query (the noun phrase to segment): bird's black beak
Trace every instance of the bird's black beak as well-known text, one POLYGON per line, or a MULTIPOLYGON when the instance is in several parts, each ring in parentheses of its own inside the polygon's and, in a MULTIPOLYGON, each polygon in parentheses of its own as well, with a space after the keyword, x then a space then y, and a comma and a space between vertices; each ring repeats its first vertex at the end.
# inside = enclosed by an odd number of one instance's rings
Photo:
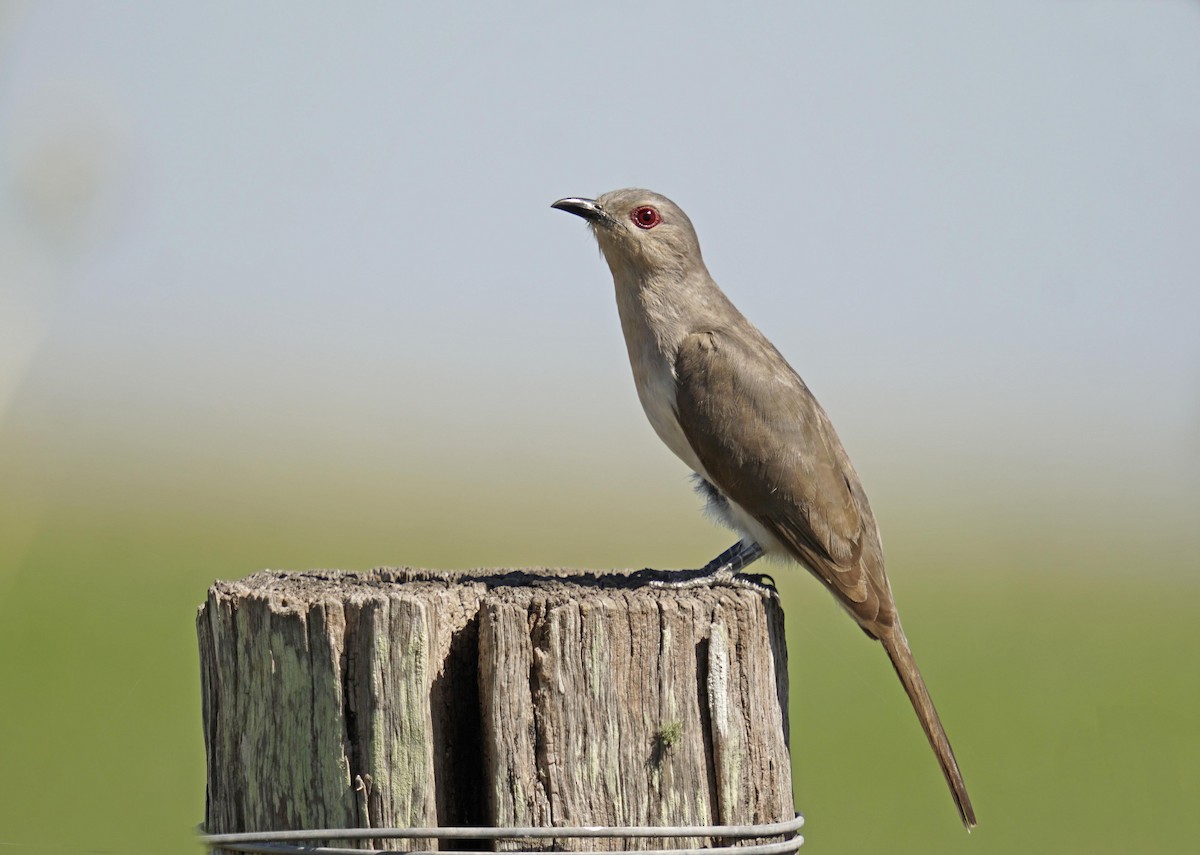
POLYGON ((600 224, 608 224, 612 223, 612 218, 596 200, 584 198, 570 197, 558 200, 552 204, 553 208, 565 211, 581 217, 590 222, 600 224))

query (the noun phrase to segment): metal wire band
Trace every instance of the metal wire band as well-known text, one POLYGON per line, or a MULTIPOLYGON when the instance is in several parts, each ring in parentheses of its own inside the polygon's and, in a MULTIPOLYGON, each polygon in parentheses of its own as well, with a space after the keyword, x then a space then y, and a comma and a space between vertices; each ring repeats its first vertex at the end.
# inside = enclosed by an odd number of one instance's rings
MULTIPOLYGON (((779 855, 797 851, 804 839, 796 833, 804 824, 804 816, 798 815, 793 819, 769 824, 712 826, 554 827, 501 828, 483 827, 409 828, 290 830, 202 835, 200 841, 208 847, 248 853, 305 853, 309 855, 368 855, 396 850, 371 850, 325 847, 297 846, 291 843, 321 840, 402 839, 428 839, 597 838, 631 837, 654 838, 681 837, 734 838, 768 837, 792 834, 792 838, 776 843, 713 847, 715 851, 738 853, 745 855, 779 855)), ((698 850, 691 848, 636 851, 625 851, 622 855, 680 855, 698 850)), ((598 852, 577 852, 573 855, 602 855, 598 852)), ((506 855, 527 855, 521 852, 510 852, 506 855)))

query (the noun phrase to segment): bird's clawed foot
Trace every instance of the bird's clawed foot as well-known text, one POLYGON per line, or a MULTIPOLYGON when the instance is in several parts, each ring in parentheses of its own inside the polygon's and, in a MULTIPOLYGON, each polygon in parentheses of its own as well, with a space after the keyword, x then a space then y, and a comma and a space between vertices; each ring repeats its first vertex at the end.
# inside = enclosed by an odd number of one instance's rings
POLYGON ((678 589, 717 585, 750 589, 759 592, 775 592, 774 579, 767 574, 746 574, 738 572, 764 555, 762 548, 756 543, 744 539, 719 555, 702 568, 694 570, 671 571, 665 574, 668 578, 650 580, 649 585, 653 587, 678 589))
POLYGON ((682 589, 706 586, 723 586, 753 590, 759 593, 775 593, 776 589, 773 578, 767 574, 752 574, 738 573, 723 568, 711 573, 705 569, 693 570, 669 571, 670 579, 655 579, 648 582, 651 587, 669 589, 682 589))

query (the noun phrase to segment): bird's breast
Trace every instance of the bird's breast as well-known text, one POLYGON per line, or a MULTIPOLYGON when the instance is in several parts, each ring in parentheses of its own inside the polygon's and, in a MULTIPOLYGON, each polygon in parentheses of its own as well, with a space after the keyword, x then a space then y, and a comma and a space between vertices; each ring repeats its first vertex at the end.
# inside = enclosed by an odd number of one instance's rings
POLYGON ((692 470, 704 477, 708 477, 679 424, 677 413, 674 362, 678 344, 669 324, 653 323, 644 306, 629 305, 628 295, 619 294, 618 301, 623 331, 638 397, 649 422, 663 443, 692 470))
POLYGON ((634 358, 631 353, 631 362, 639 399, 649 422, 659 437, 669 449, 696 473, 705 476, 704 470, 681 428, 676 411, 676 387, 674 373, 670 364, 665 358, 634 358))

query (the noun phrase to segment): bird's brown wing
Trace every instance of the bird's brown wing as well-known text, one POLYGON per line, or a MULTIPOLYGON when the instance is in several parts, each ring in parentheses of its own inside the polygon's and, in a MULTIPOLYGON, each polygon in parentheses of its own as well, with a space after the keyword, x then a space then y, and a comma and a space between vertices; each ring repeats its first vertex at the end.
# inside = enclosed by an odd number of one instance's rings
POLYGON ((799 377, 760 333, 719 327, 694 333, 684 339, 676 358, 676 410, 682 430, 714 485, 773 534, 826 585, 868 631, 894 621, 894 607, 884 571, 877 527, 856 474, 824 411, 799 377))

